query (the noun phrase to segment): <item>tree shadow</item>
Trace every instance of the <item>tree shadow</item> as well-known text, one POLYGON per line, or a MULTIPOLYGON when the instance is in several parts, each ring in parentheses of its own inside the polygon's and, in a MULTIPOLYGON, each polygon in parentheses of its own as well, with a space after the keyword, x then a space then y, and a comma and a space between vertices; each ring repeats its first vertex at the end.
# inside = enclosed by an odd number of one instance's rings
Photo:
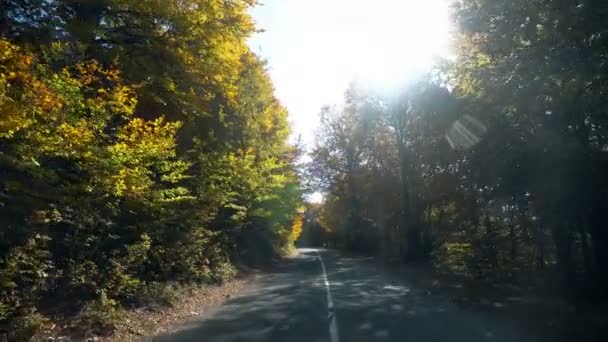
POLYGON ((296 341, 319 342, 328 340, 327 323, 328 319, 325 289, 321 279, 321 270, 320 265, 314 253, 308 251, 279 265, 276 269, 254 285, 254 289, 230 300, 220 308, 188 323, 175 332, 150 338, 151 341, 209 341, 218 342, 259 341, 296 341))
POLYGON ((325 256, 333 297, 336 304, 336 313, 339 324, 340 337, 341 341, 400 341, 534 341, 541 341, 530 332, 520 331, 511 322, 498 319, 485 313, 464 310, 448 300, 432 295, 427 289, 413 286, 400 277, 398 273, 383 269, 371 258, 344 258, 328 252, 325 256))
MULTIPOLYGON (((374 342, 403 341, 423 342, 430 341, 499 341, 542 341, 531 332, 524 330, 513 322, 484 311, 464 310, 448 299, 432 295, 426 288, 413 286, 402 278, 400 274, 380 267, 372 258, 344 257, 335 252, 320 250, 326 266, 337 319, 340 341, 370 341, 374 342)), ((230 301, 225 305, 210 313, 190 322, 174 333, 154 337, 152 341, 197 341, 232 342, 236 341, 309 342, 329 341, 329 325, 326 290, 316 251, 303 249, 298 257, 288 260, 256 284, 254 289, 230 301)))

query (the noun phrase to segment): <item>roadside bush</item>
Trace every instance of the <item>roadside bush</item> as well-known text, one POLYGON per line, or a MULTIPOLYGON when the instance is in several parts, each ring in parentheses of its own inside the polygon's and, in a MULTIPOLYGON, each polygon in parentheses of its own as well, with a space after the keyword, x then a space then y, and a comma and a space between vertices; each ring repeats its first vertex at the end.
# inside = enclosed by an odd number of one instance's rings
POLYGON ((456 275, 467 277, 471 277, 474 275, 471 262, 473 257, 474 250, 472 244, 467 242, 460 243, 458 242, 444 242, 432 252, 432 261, 435 271, 441 274, 456 275))
POLYGON ((23 29, 24 36, 15 37, 0 24, 0 228, 0 326, 13 326, 30 335, 29 318, 78 315, 78 323, 101 331, 120 315, 121 306, 143 303, 158 295, 170 303, 175 295, 172 287, 219 283, 235 277, 240 237, 252 231, 265 231, 260 244, 249 247, 280 250, 286 242, 284 238, 301 199, 297 175, 291 167, 297 152, 286 143, 289 133, 286 111, 277 100, 263 62, 247 48, 246 39, 255 29, 248 15, 249 2, 212 1, 209 6, 184 6, 180 3, 158 4, 113 0, 94 6, 95 15, 81 16, 82 5, 64 1, 40 3, 42 17, 25 17, 14 13, 24 13, 24 2, 7 2, 2 22, 23 29), (133 46, 111 29, 107 34, 117 39, 111 44, 90 47, 99 41, 88 39, 65 23, 94 17, 104 22, 85 26, 152 24, 143 30, 152 36, 170 26, 181 32, 152 38, 156 48, 138 51, 136 61, 123 58, 133 46), (35 33, 26 45, 22 38, 38 26, 56 30, 47 41, 35 33), (193 27, 202 16, 214 24, 193 27), (166 11, 168 5, 189 10, 166 11), (143 65, 156 65, 141 71, 143 65), (117 7, 122 14, 115 18, 117 7), (157 65, 159 54, 164 61, 157 65))
POLYGON ((87 304, 81 311, 72 323, 73 328, 79 331, 83 331, 94 336, 106 336, 111 335, 116 328, 115 323, 119 321, 123 315, 118 301, 108 298, 105 290, 100 290, 99 298, 87 304))

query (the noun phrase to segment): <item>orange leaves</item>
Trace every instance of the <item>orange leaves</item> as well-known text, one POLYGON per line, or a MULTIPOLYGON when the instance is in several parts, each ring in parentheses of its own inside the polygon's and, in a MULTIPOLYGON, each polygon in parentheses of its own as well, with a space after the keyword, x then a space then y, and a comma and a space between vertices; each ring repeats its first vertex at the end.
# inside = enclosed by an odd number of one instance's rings
POLYGON ((20 51, 21 49, 7 40, 0 38, 0 65, 12 64, 16 64, 24 67, 28 67, 31 65, 32 61, 31 57, 25 55, 20 51))
POLYGON ((0 39, 0 59, 0 79, 13 83, 22 84, 27 84, 32 78, 32 57, 23 52, 20 48, 14 45, 8 41, 3 39, 0 39))
POLYGON ((292 224, 290 232, 288 239, 288 243, 291 245, 297 241, 302 233, 304 221, 301 215, 296 215, 292 224))
MULTIPOLYGON (((123 84, 120 77, 120 71, 116 68, 105 68, 97 61, 93 60, 78 64, 74 67, 75 71, 74 77, 78 82, 81 87, 91 87, 95 96, 92 100, 98 102, 101 107, 105 105, 110 112, 129 116, 133 114, 137 103, 135 93, 132 88, 123 84)), ((63 72, 69 73, 67 69, 63 72)))
POLYGON ((134 118, 118 132, 119 144, 123 144, 130 147, 138 150, 141 155, 154 156, 172 155, 175 146, 174 137, 181 124, 180 122, 166 123, 163 118, 159 118, 153 121, 147 121, 140 118, 134 118))
POLYGON ((64 107, 63 100, 59 95, 55 93, 45 84, 37 79, 33 79, 31 82, 31 86, 34 94, 33 98, 35 107, 38 107, 41 113, 48 113, 54 110, 60 110, 64 107))
POLYGON ((99 82, 99 77, 101 76, 97 74, 101 67, 97 61, 89 61, 91 62, 81 63, 76 65, 75 68, 77 72, 78 78, 80 80, 81 84, 86 86, 90 85, 95 82, 99 82))
POLYGON ((111 69, 104 69, 96 60, 79 64, 73 67, 74 73, 68 67, 55 74, 41 66, 35 68, 32 56, 8 41, 0 38, 0 99, 0 138, 10 138, 18 131, 29 128, 40 133, 33 136, 43 137, 45 131, 50 136, 60 125, 69 124, 89 109, 97 113, 101 111, 129 115, 133 113, 136 103, 133 93, 130 88, 121 84, 118 71, 111 69), (86 88, 97 88, 99 92, 86 92, 86 88), (50 124, 53 128, 45 126, 50 124))
POLYGON ((98 84, 102 82, 106 83, 111 82, 109 83, 120 84, 120 72, 116 68, 108 69, 104 68, 99 62, 95 60, 91 60, 86 62, 77 64, 75 67, 77 78, 80 80, 81 84, 87 86, 93 84, 98 84))
POLYGON ((21 51, 18 47, 3 39, 0 40, 0 138, 6 138, 11 137, 18 131, 28 126, 32 123, 31 112, 31 102, 37 103, 40 98, 46 99, 44 87, 35 81, 32 71, 32 58, 21 51))
MULTIPOLYGON (((55 73, 41 66, 33 68, 33 58, 6 40, 0 40, 0 138, 11 139, 19 130, 23 139, 17 142, 20 158, 36 160, 46 157, 60 157, 70 160, 86 171, 90 178, 87 188, 115 196, 126 197, 150 195, 155 181, 155 172, 170 174, 173 179, 181 179, 177 171, 185 168, 173 165, 175 154, 175 135, 182 123, 168 123, 161 118, 151 121, 131 117, 137 103, 133 89, 121 82, 119 70, 106 68, 96 61, 89 61, 66 67, 55 73)), ((61 45, 55 44, 54 48, 59 49, 61 45)))
POLYGON ((121 86, 114 87, 111 92, 105 92, 105 94, 108 94, 107 103, 110 108, 111 112, 121 113, 125 115, 133 115, 137 101, 135 94, 131 88, 123 85, 119 85, 121 86))
POLYGON ((73 124, 63 123, 58 127, 58 131, 63 141, 70 145, 70 147, 87 145, 93 142, 95 138, 95 132, 91 129, 90 124, 87 120, 82 119, 73 124))

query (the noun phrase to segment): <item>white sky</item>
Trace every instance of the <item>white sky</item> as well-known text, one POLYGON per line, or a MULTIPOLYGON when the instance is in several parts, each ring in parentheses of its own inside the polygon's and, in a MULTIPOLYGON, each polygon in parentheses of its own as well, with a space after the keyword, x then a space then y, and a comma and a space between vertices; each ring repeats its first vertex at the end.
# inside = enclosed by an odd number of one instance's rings
POLYGON ((288 109, 295 139, 300 134, 307 146, 312 147, 320 109, 324 105, 342 103, 344 92, 351 81, 357 81, 380 90, 389 90, 406 81, 414 75, 429 69, 436 55, 447 55, 449 37, 448 0, 263 0, 263 5, 253 9, 252 14, 259 28, 264 29, 264 33, 256 34, 249 42, 253 50, 268 61, 277 96, 288 109))

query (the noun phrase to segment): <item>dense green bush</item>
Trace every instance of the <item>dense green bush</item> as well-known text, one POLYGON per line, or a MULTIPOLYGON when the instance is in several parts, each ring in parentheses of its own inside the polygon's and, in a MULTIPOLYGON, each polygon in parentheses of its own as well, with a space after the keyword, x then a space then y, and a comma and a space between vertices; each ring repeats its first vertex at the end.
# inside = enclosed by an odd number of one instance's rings
POLYGON ((289 132, 286 112, 275 97, 263 63, 248 49, 245 40, 255 30, 248 13, 251 1, 196 1, 161 3, 130 1, 93 1, 82 6, 72 1, 39 2, 34 5, 46 15, 22 17, 32 9, 29 2, 11 1, 0 9, 0 134, 0 321, 25 331, 36 325, 36 312, 52 313, 53 303, 73 303, 82 320, 103 325, 116 318, 123 304, 141 303, 166 283, 219 283, 236 276, 235 262, 244 247, 245 237, 263 231, 259 244, 247 244, 247 248, 265 250, 263 254, 272 257, 294 242, 288 237, 300 202, 299 181, 292 167, 298 151, 287 143, 289 132), (56 31, 48 36, 38 30, 43 26, 56 31))

